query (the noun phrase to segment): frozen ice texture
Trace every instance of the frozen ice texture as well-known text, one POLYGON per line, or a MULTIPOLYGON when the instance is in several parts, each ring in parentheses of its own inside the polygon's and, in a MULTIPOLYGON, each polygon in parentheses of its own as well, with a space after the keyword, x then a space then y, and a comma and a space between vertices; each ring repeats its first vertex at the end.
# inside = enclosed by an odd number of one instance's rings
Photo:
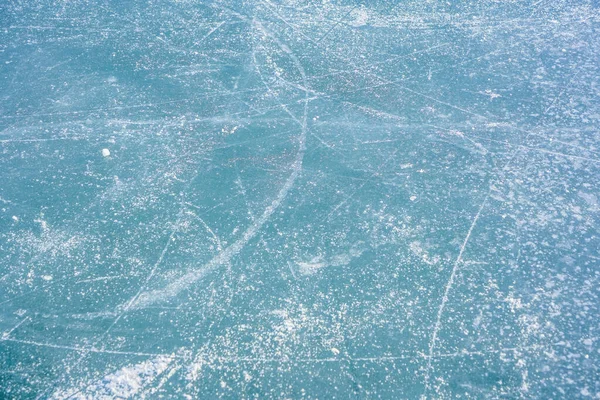
POLYGON ((600 396, 600 220, 600 9, 597 1, 315 1, 311 0, 100 2, 32 0, 0 3, 0 398, 592 398, 600 396))

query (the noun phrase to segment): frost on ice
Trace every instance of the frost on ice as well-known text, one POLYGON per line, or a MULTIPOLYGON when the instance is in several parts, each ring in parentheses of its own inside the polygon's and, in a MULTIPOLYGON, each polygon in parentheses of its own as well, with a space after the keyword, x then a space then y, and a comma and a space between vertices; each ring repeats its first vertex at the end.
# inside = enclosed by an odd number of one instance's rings
POLYGON ((68 2, 38 0, 0 4, 0 398, 600 398, 599 302, 600 72, 600 10, 596 1, 343 1, 281 0, 241 1, 68 2))

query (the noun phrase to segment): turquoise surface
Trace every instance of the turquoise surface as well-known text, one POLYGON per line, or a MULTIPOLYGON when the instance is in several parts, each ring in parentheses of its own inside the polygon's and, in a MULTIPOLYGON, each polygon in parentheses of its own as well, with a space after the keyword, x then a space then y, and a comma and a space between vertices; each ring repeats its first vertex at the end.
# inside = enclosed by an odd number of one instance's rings
POLYGON ((83 1, 33 0, 0 3, 0 399, 186 398, 364 399, 600 398, 600 223, 600 7, 596 1, 274 1, 83 1))

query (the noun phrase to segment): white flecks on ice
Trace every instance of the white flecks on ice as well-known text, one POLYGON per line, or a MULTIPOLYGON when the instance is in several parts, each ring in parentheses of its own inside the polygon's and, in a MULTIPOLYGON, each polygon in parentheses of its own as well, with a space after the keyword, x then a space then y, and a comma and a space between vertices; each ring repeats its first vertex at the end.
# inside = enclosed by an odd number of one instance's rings
POLYGON ((80 390, 76 389, 72 390, 62 390, 54 393, 52 398, 57 399, 101 399, 105 400, 119 398, 129 398, 136 395, 151 383, 169 367, 174 358, 167 356, 158 356, 158 357, 136 364, 126 366, 115 372, 107 375, 103 378, 87 386, 80 390))

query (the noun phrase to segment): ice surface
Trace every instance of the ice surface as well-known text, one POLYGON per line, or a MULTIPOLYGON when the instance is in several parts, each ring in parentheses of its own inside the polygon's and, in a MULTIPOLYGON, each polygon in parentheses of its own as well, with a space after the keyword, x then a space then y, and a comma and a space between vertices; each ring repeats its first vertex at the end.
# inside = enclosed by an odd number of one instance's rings
POLYGON ((0 398, 20 398, 600 398, 600 192, 600 6, 597 1, 371 1, 339 0, 91 1, 36 0, 0 2, 0 398))

